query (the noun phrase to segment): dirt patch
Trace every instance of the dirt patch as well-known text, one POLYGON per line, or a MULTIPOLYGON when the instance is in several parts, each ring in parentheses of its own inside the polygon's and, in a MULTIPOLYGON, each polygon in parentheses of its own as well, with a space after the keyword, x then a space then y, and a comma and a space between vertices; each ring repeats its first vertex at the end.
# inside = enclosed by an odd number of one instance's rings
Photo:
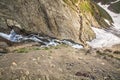
MULTIPOLYGON (((106 56, 102 55, 101 55, 97 53, 97 50, 94 50, 90 51, 92 53, 85 53, 89 51, 84 49, 75 49, 65 45, 59 45, 61 46, 46 48, 40 48, 37 46, 28 47, 32 49, 31 50, 27 52, 22 52, 20 53, 16 52, 5 54, 7 55, 0 56, 0 80, 120 80, 120 64, 117 64, 117 62, 120 63, 120 61, 118 60, 108 59, 111 57, 107 56, 106 59, 102 58, 106 56), (109 62, 112 60, 113 63, 114 61, 114 64, 109 62)), ((26 46, 25 48, 29 50, 26 46)))

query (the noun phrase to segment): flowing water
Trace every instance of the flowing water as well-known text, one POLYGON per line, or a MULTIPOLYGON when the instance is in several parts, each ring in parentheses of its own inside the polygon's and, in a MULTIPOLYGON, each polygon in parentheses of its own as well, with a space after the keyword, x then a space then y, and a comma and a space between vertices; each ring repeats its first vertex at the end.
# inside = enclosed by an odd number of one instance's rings
MULTIPOLYGON (((95 48, 110 47, 115 44, 120 44, 120 20, 119 22, 120 18, 120 14, 116 14, 110 11, 108 8, 109 5, 103 5, 100 3, 97 4, 100 6, 108 12, 112 18, 114 22, 112 27, 106 30, 96 28, 92 27, 92 28, 96 35, 96 38, 90 42, 86 42, 92 47, 95 48)), ((13 42, 19 42, 27 40, 30 40, 44 44, 46 46, 56 46, 60 44, 65 44, 75 48, 82 48, 84 47, 79 44, 69 40, 60 40, 47 37, 43 37, 36 35, 32 34, 28 36, 24 36, 16 34, 14 30, 13 30, 9 33, 11 34, 8 34, 0 33, 0 36, 4 38, 13 42)), ((107 19, 103 19, 109 24, 110 24, 108 20, 107 19)))
POLYGON ((24 36, 16 34, 16 33, 13 29, 10 33, 10 34, 1 33, 0 31, 0 36, 12 42, 20 42, 29 40, 33 40, 32 41, 41 43, 46 47, 52 46, 56 46, 61 44, 65 44, 75 48, 84 48, 79 44, 69 40, 65 40, 64 38, 64 40, 60 40, 53 38, 47 37, 43 37, 36 35, 32 34, 28 36, 24 36))

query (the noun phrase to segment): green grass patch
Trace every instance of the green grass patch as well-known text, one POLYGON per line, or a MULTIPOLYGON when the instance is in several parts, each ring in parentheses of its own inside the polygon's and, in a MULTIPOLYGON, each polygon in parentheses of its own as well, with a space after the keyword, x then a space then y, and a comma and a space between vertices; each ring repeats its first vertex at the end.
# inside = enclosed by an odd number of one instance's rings
POLYGON ((21 48, 16 50, 15 51, 15 52, 20 53, 28 53, 30 51, 26 48, 21 48))
POLYGON ((91 6, 89 1, 85 1, 79 4, 80 11, 81 10, 83 12, 92 12, 93 10, 91 6))
POLYGON ((30 47, 28 48, 20 48, 13 51, 13 52, 20 53, 27 53, 31 51, 37 50, 41 50, 41 48, 37 47, 30 47))
POLYGON ((51 48, 45 47, 44 50, 49 50, 51 48))

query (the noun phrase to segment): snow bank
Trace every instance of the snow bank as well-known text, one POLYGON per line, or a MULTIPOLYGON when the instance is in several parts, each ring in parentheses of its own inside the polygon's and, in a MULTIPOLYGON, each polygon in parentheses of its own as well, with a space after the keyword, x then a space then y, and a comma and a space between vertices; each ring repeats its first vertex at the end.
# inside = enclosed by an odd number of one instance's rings
POLYGON ((109 32, 105 31, 105 30, 92 27, 92 28, 96 35, 96 39, 92 40, 91 42, 87 42, 91 47, 96 48, 109 47, 110 47, 115 44, 119 44, 120 42, 120 38, 109 32))

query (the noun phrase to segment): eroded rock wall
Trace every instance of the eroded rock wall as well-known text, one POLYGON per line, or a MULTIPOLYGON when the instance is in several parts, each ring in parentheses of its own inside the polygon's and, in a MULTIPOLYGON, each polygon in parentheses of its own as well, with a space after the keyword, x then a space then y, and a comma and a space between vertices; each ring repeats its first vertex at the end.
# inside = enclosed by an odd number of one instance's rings
MULTIPOLYGON (((26 31, 28 31, 36 33, 44 34, 49 36, 54 37, 61 39, 70 39, 80 43, 84 45, 85 46, 86 44, 87 46, 86 41, 91 40, 96 37, 95 36, 95 35, 91 28, 91 25, 93 25, 97 27, 100 27, 101 25, 104 27, 108 27, 109 25, 103 21, 103 17, 104 17, 100 12, 101 10, 97 7, 95 3, 89 0, 0 0, 0 24, 1 32, 9 32, 11 28, 17 26, 17 27, 26 31), (102 21, 104 22, 101 22, 102 21)), ((112 22, 111 19, 110 21, 112 22)))

